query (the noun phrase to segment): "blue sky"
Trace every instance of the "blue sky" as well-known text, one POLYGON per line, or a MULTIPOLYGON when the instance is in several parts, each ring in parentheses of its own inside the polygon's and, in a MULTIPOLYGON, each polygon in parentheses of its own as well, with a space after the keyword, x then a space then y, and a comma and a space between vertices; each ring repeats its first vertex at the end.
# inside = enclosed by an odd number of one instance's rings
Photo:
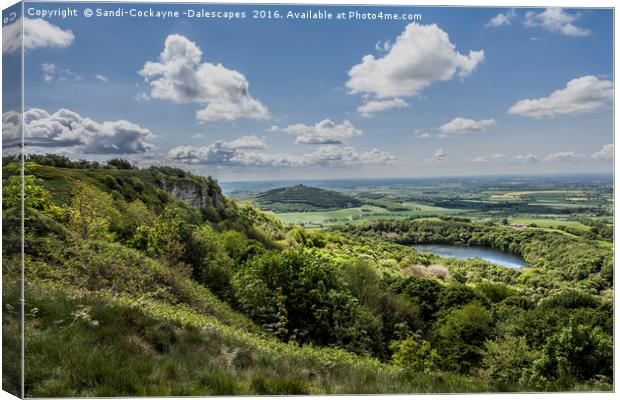
MULTIPOLYGON (((71 4, 78 9, 79 17, 25 21, 33 27, 50 33, 32 43, 25 53, 25 108, 45 111, 31 114, 32 151, 53 151, 96 160, 121 156, 146 165, 152 163, 173 164, 222 179, 413 176, 612 171, 613 141, 613 19, 612 10, 451 8, 357 8, 361 12, 416 12, 423 17, 418 21, 312 21, 295 19, 251 20, 251 6, 202 6, 207 10, 246 11, 249 18, 233 20, 170 19, 166 20, 82 16, 84 6, 71 4), (370 113, 357 110, 370 102, 370 113), (159 56, 168 47, 170 58, 159 56), (249 94, 238 87, 249 85, 249 94)), ((87 5, 91 8, 149 8, 143 5, 87 5)), ((304 11, 310 7, 274 6, 261 9, 304 11)), ((36 9, 56 9, 60 4, 30 3, 36 9)), ((186 10, 197 6, 151 6, 155 9, 186 10)), ((329 7, 330 12, 349 11, 353 7, 329 7)))

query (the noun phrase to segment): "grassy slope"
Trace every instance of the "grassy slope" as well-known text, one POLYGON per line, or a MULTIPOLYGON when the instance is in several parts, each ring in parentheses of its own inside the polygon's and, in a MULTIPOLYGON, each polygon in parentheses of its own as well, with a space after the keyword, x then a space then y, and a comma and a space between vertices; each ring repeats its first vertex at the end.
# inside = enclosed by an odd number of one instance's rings
MULTIPOLYGON (((373 359, 355 356, 341 350, 283 343, 271 338, 248 320, 217 299, 205 288, 131 249, 116 244, 90 242, 85 245, 64 244, 50 253, 58 253, 47 262, 30 262, 28 266, 27 314, 27 395, 36 396, 190 395, 336 393, 383 393, 443 391, 476 391, 485 389, 471 379, 447 374, 411 374, 373 359)), ((17 285, 7 284, 3 303, 17 305, 17 285)), ((8 313, 7 318, 15 323, 18 315, 8 313)), ((8 342, 19 340, 13 336, 8 342)))
MULTIPOLYGON (((185 271, 173 270, 135 250, 118 243, 73 239, 63 226, 42 215, 34 213, 30 217, 47 233, 31 245, 26 263, 27 276, 26 301, 26 395, 32 397, 176 395, 347 393, 472 392, 488 389, 471 378, 446 373, 414 374, 371 358, 360 357, 338 349, 307 346, 279 342, 238 312, 216 298, 209 290, 190 279, 185 271)), ((35 171, 60 205, 70 201, 71 181, 82 181, 105 190, 101 174, 125 180, 137 179, 143 183, 142 196, 158 196, 157 191, 143 171, 77 170, 42 167, 35 171)), ((18 258, 4 255, 3 304, 19 309, 18 258)), ((19 339, 17 330, 5 329, 4 344, 5 360, 17 355, 19 339)), ((19 314, 7 310, 3 323, 4 327, 18 326, 19 314)), ((4 388, 19 386, 18 376, 4 372, 4 388)))

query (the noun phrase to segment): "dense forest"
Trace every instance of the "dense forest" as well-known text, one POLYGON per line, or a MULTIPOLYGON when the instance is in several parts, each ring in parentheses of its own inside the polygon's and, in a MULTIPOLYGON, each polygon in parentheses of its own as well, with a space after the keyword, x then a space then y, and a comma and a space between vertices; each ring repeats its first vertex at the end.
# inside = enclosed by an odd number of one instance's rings
MULTIPOLYGON (((170 167, 135 168, 124 160, 97 163, 54 156, 30 156, 24 166, 26 310, 25 321, 26 359, 25 394, 30 397, 182 395, 381 393, 600 390, 613 390, 613 251, 590 238, 529 229, 517 230, 499 223, 474 222, 466 218, 409 218, 398 221, 375 221, 325 230, 286 227, 272 214, 223 196, 217 181, 170 167), (412 243, 445 243, 494 247, 522 256, 529 267, 511 270, 479 259, 457 260, 415 251, 412 243)), ((21 165, 15 158, 3 158, 3 388, 17 394, 21 382, 17 373, 19 333, 21 165)))

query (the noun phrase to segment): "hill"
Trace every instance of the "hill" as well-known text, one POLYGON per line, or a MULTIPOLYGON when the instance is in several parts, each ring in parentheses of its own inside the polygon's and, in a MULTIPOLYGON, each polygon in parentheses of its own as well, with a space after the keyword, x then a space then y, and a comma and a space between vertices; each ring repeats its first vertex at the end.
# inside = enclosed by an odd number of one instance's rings
MULTIPOLYGON (((25 249, 25 397, 185 396, 271 394, 346 394, 613 389, 613 302, 613 253, 592 241, 551 232, 515 230, 492 224, 478 224, 465 219, 440 220, 376 221, 362 227, 352 226, 339 231, 309 231, 296 227, 286 230, 273 215, 223 196, 215 180, 168 167, 137 169, 126 163, 69 162, 60 156, 30 157, 24 167, 25 249), (419 253, 405 245, 426 240, 497 247, 522 254, 531 266, 523 270, 501 268, 478 259, 459 260, 419 253)), ((3 390, 20 395, 20 372, 21 210, 21 166, 15 159, 3 160, 3 390)))
POLYGON ((256 203, 263 209, 276 212, 298 212, 321 211, 358 207, 362 205, 361 201, 351 196, 337 192, 315 187, 310 187, 301 184, 287 187, 274 189, 261 193, 255 196, 256 203))

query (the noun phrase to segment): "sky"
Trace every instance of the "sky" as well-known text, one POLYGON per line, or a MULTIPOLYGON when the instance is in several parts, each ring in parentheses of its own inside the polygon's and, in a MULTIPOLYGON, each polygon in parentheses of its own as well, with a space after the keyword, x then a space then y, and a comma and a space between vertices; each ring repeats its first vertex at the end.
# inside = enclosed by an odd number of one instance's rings
MULTIPOLYGON (((224 180, 371 177, 407 177, 539 173, 611 172, 613 167, 613 15, 610 9, 410 7, 347 7, 105 4, 69 5, 78 15, 63 18, 57 11, 63 3, 25 3, 26 17, 3 26, 3 53, 7 69, 19 53, 19 26, 24 21, 24 118, 27 151, 97 160, 124 157, 141 166, 165 163, 224 180), (157 18, 84 16, 85 7, 95 10, 210 11, 247 13, 245 18, 157 18), (337 13, 338 12, 417 14, 412 20, 335 19, 337 13), (326 10, 335 16, 330 20, 286 19, 287 11, 298 12, 326 10), (252 9, 281 13, 279 19, 253 19, 252 9)), ((7 145, 17 136, 16 108, 5 107, 3 114, 3 142, 7 145)), ((12 86, 5 80, 5 92, 12 86)))

